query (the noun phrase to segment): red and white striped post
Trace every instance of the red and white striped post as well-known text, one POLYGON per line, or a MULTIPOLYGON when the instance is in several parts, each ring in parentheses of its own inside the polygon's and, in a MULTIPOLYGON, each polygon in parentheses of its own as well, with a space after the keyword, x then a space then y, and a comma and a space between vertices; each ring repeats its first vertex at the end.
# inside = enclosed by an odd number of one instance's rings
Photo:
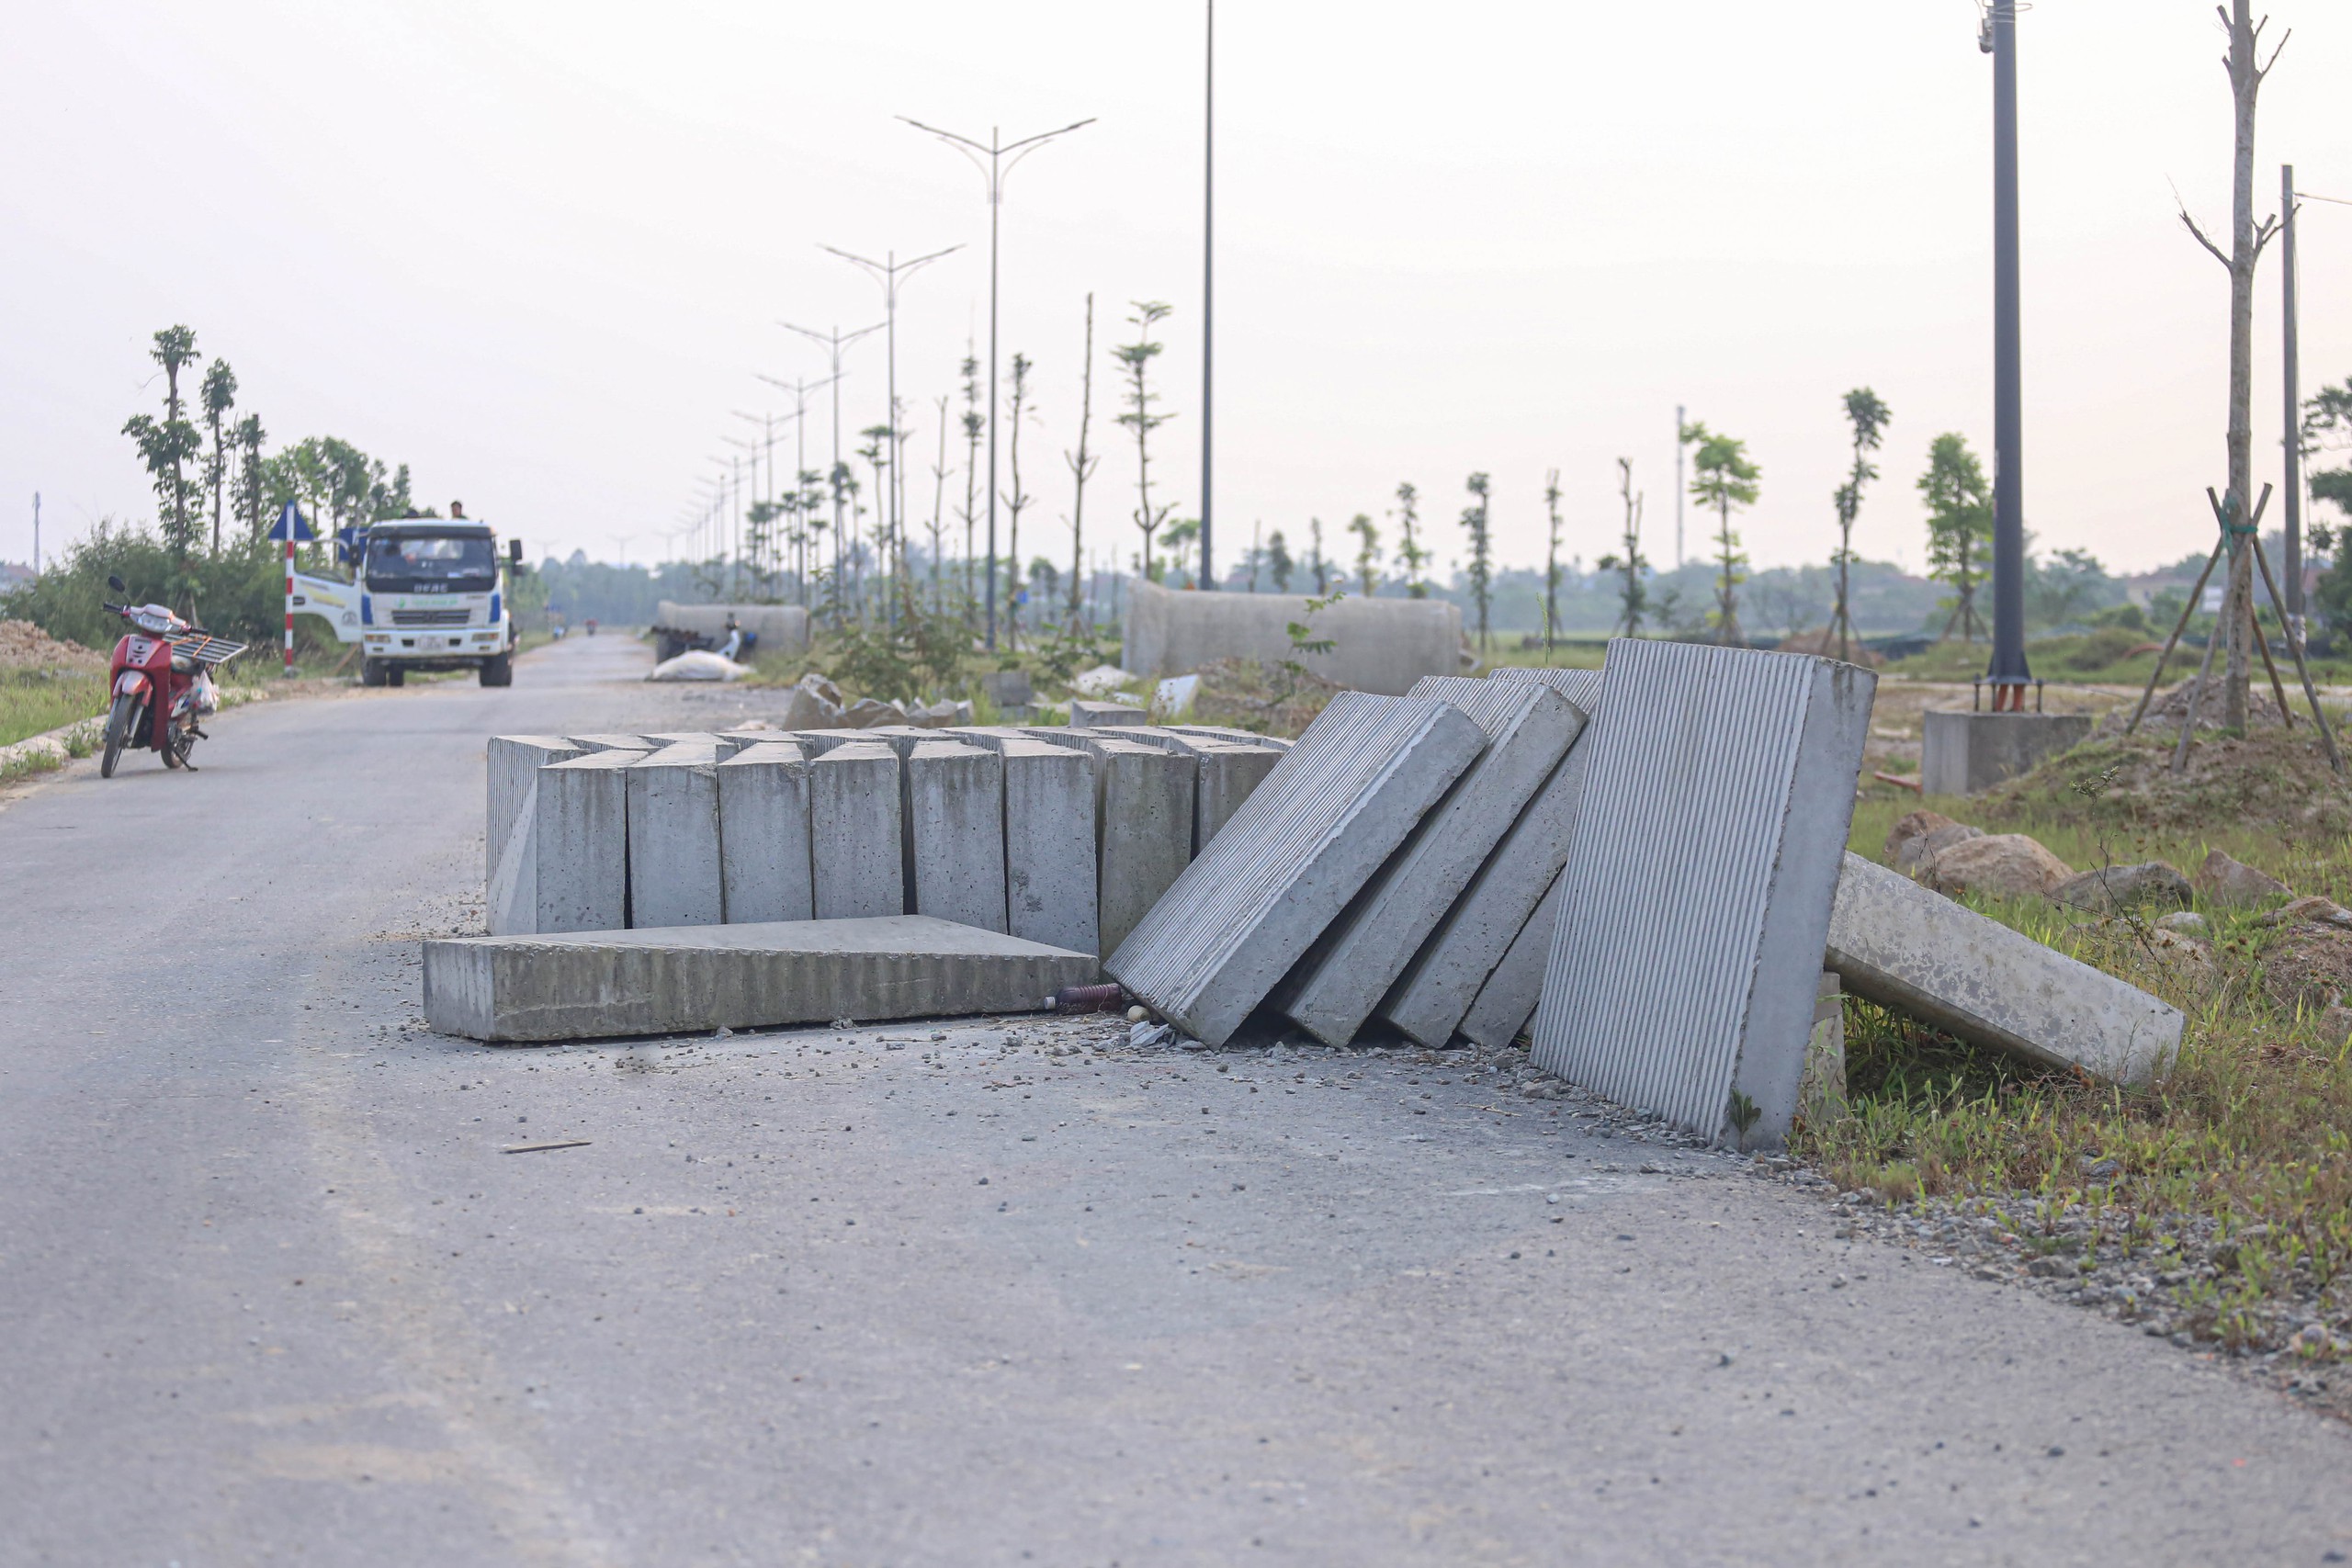
POLYGON ((284 549, 285 575, 284 677, 291 678, 294 674, 294 609, 293 605, 295 546, 292 527, 288 526, 284 549))

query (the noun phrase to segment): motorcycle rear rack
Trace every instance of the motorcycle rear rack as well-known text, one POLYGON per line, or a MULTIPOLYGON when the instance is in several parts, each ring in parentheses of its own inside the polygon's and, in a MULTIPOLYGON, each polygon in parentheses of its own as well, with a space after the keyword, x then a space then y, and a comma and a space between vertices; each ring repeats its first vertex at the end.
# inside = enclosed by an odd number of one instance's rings
POLYGON ((184 655, 207 667, 216 667, 245 650, 248 645, 233 642, 206 633, 188 637, 168 639, 175 654, 184 655))

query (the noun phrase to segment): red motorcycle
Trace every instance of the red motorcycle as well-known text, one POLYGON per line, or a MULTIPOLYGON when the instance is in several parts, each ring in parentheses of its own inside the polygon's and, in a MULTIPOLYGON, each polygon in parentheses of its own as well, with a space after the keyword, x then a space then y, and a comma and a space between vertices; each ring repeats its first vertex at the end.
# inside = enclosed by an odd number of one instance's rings
MULTIPOLYGON (((194 768, 190 756, 196 739, 206 738, 199 721, 219 710, 219 693, 211 671, 243 650, 244 645, 216 637, 154 604, 139 606, 107 604, 102 607, 122 618, 132 628, 118 641, 110 663, 111 705, 107 719, 101 761, 101 777, 111 778, 124 749, 152 749, 161 753, 167 768, 194 768)), ((109 576, 108 586, 118 593, 128 592, 119 576, 109 576)))

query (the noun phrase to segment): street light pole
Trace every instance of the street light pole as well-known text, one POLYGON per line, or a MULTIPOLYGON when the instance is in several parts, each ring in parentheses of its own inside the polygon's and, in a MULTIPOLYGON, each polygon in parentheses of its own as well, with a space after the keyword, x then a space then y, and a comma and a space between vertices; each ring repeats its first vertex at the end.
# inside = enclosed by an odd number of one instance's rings
POLYGON ((988 144, 900 116, 901 121, 934 136, 966 155, 984 175, 990 209, 989 265, 989 368, 987 589, 985 598, 985 647, 992 652, 996 645, 996 543, 997 539, 999 243, 1003 181, 1013 166, 1030 152, 1057 138, 1094 122, 1093 117, 1009 143, 1001 141, 1000 130, 993 128, 988 144))
POLYGON ((842 558, 842 467, 840 446, 840 384, 842 378, 842 358, 847 348, 874 332, 883 330, 885 323, 876 323, 844 334, 837 325, 825 333, 787 322, 777 323, 829 349, 831 374, 824 384, 833 387, 831 404, 831 469, 829 479, 833 499, 835 558, 837 578, 842 558))
POLYGON ((1215 591, 1216 584, 1213 565, 1213 409, 1214 139, 1214 0, 1206 0, 1204 165, 1204 172, 1201 477, 1199 535, 1200 570, 1195 581, 1201 591, 1215 591))
MULTIPOLYGON (((806 402, 808 394, 831 383, 832 377, 813 383, 803 378, 789 382, 754 371, 755 378, 778 389, 792 392, 795 399, 796 441, 796 474, 793 491, 795 495, 794 516, 802 518, 797 498, 802 474, 806 472, 805 437, 806 434, 806 402)), ((808 604, 808 564, 806 546, 803 542, 797 560, 800 596, 804 608, 808 604)), ((806 522, 803 518, 797 526, 804 539, 807 532, 806 522)))
POLYGON ((2282 425, 2286 602, 2280 608, 2297 642, 2301 640, 2303 615, 2302 527, 2296 235, 2296 201, 2292 165, 2281 165, 2282 372, 2285 412, 2282 425))
POLYGON ((2023 581, 2021 355, 2016 18, 2018 0, 1990 0, 1980 35, 1980 48, 1994 56, 1995 322, 1994 648, 1987 680, 1994 686, 1995 710, 2022 711, 2025 686, 2030 682, 2023 638, 2023 581))

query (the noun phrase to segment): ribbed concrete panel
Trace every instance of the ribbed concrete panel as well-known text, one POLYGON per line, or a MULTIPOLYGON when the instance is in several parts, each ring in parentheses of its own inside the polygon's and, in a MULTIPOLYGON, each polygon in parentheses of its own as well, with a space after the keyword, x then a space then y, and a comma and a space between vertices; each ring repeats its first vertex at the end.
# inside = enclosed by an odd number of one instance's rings
POLYGON ((1612 640, 1578 821, 1533 1035, 1537 1065, 1707 1136, 1725 1132, 1736 1091, 1756 1113, 1743 1138, 1749 1146, 1777 1146, 1792 1121, 1875 682, 1869 671, 1816 657, 1636 639, 1612 640))
POLYGON ((1496 1050, 1510 1043, 1530 1025, 1541 997, 1544 975, 1555 931, 1563 878, 1558 875, 1489 976, 1457 1027, 1461 1034, 1479 1045, 1496 1050))
POLYGON ((1485 732, 1451 703, 1340 693, 1110 958, 1108 973, 1193 1035, 1213 1044, 1226 1042, 1348 905, 1487 745, 1485 732))
MULTIPOLYGON (((1504 682, 1506 675, 1545 685, 1566 699, 1588 720, 1570 750, 1384 998, 1378 1014, 1409 1037, 1434 1049, 1447 1045, 1491 973, 1522 931, 1566 863, 1578 810, 1591 737, 1590 716, 1598 708, 1601 679, 1598 671, 1498 671, 1488 681, 1504 682)), ((1524 1023, 1535 999, 1531 992, 1527 1009, 1510 1023, 1514 1032, 1524 1023)))
POLYGON ((716 743, 691 740, 673 743, 633 762, 627 773, 631 926, 647 928, 721 924, 725 918, 716 743))
POLYGON ((771 740, 739 750, 718 763, 725 919, 729 924, 814 919, 809 763, 802 749, 791 743, 771 740))
POLYGON ((1584 714, 1547 686, 1452 677, 1428 677, 1416 683, 1410 697, 1451 701, 1489 737, 1485 751, 1363 892, 1274 998, 1277 1006, 1319 1039, 1337 1046, 1350 1043, 1527 806, 1549 780, 1584 725, 1584 714))
POLYGON ((536 786, 536 772, 540 766, 583 754, 586 750, 563 738, 542 736, 500 736, 490 739, 486 750, 485 882, 495 880, 517 820, 536 786))

